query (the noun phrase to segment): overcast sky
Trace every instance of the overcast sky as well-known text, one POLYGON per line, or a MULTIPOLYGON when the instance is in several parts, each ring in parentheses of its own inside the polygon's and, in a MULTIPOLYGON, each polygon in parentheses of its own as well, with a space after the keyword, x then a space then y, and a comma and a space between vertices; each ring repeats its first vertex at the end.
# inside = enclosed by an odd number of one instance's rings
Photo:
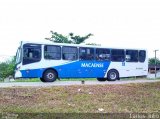
MULTIPOLYGON (((160 42, 159 44, 160 36, 160 0, 1 0, 0 3, 0 57, 5 56, 11 56, 15 55, 18 46, 20 41, 24 40, 31 41, 44 41, 44 38, 51 36, 50 31, 51 30, 67 35, 68 33, 72 32, 78 35, 85 35, 89 33, 95 34, 86 42, 98 43, 106 46, 139 48, 147 48, 149 52, 149 57, 153 57, 154 55, 153 49, 160 49, 160 42)), ((160 50, 156 55, 160 56, 160 50)))

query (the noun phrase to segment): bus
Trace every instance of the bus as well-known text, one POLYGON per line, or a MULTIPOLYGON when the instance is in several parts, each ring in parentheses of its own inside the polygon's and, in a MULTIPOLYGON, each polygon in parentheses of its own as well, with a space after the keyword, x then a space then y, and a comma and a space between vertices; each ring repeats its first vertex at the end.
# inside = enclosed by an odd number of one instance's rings
POLYGON ((22 41, 17 51, 16 56, 16 66, 14 78, 39 78, 43 82, 52 82, 57 79, 70 78, 97 78, 98 81, 113 81, 118 80, 123 77, 147 76, 148 70, 148 61, 147 50, 143 49, 117 48, 111 48, 99 46, 71 44, 49 42, 45 43, 32 42, 26 41, 22 41))

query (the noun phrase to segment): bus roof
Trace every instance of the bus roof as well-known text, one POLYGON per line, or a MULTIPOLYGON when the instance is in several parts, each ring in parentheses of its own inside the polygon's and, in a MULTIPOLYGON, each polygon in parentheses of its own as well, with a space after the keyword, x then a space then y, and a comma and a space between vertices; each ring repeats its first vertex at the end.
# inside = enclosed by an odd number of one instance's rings
POLYGON ((21 41, 21 44, 28 44, 26 43, 33 44, 31 43, 35 44, 50 45, 56 45, 67 46, 82 47, 98 48, 102 48, 115 49, 131 49, 144 50, 148 50, 144 48, 135 48, 121 47, 110 47, 106 46, 102 45, 104 46, 98 45, 93 45, 79 44, 75 44, 61 43, 55 43, 51 41, 47 41, 47 39, 45 42, 31 41, 21 41))

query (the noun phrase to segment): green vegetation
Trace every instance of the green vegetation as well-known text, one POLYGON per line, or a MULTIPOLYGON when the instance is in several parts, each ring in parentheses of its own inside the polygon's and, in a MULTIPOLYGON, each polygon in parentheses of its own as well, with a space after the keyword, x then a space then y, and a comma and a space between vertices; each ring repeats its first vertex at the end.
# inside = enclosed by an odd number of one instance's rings
MULTIPOLYGON (((154 65, 155 63, 155 58, 149 58, 149 60, 148 64, 150 65, 154 65)), ((156 62, 159 66, 160 62, 160 61, 157 57, 156 59, 156 62)))
MULTIPOLYGON (((64 78, 64 79, 59 80, 62 81, 83 81, 81 80, 88 81, 97 81, 97 79, 95 78, 67 78, 69 79, 64 78)), ((40 82, 42 81, 38 78, 28 78, 24 79, 16 79, 15 82, 40 82)), ((134 78, 136 77, 130 77, 128 78, 123 78, 119 79, 123 81, 124 79, 124 81, 129 80, 155 80, 154 78, 152 79, 152 78, 138 77, 134 78)), ((156 80, 158 79, 160 79, 160 78, 156 78, 156 80)), ((59 81, 58 78, 57 81, 59 81)))
POLYGON ((67 78, 69 79, 65 78, 60 80, 63 81, 82 81, 82 80, 86 81, 90 81, 97 80, 96 78, 67 78))
MULTIPOLYGON (((97 81, 97 79, 95 78, 62 78, 64 79, 60 79, 60 81, 83 81, 81 80, 88 81, 97 81)), ((121 78, 120 80, 122 81, 133 80, 155 80, 154 78, 139 77, 129 77, 125 78, 121 78)), ((19 82, 41 82, 39 78, 29 78, 31 79, 25 78, 27 79, 17 79, 14 81, 19 82)), ((159 80, 160 80, 160 78, 156 78, 156 80, 159 80)), ((58 78, 57 81, 59 81, 58 78)))
POLYGON ((93 36, 93 34, 89 33, 88 35, 84 36, 74 35, 74 33, 69 33, 68 36, 63 35, 56 32, 50 31, 52 35, 50 38, 44 38, 47 40, 57 43, 67 43, 78 44, 82 43, 91 36, 93 36))
POLYGON ((12 76, 13 76, 14 72, 15 64, 15 57, 12 58, 12 59, 5 62, 0 63, 0 80, 2 80, 7 77, 12 76))
MULTIPOLYGON (((76 78, 78 79, 74 78, 67 78, 69 79, 64 78, 64 79, 59 80, 62 81, 82 81, 82 80, 87 81, 98 80, 95 78, 76 78)), ((25 78, 27 79, 17 79, 14 81, 19 82, 40 82, 42 81, 38 78, 29 78, 31 79, 25 78)), ((58 82, 58 79, 57 80, 58 82)))
POLYGON ((116 85, 108 85, 80 86, 82 85, 76 86, 53 87, 41 88, 40 87, 34 88, 21 87, 7 88, 2 88, 0 91, 0 112, 15 113, 42 113, 40 112, 47 113, 60 113, 58 112, 65 113, 107 113, 147 113, 160 112, 160 85, 160 81, 155 83, 134 84, 116 85))
POLYGON ((38 78, 24 78, 20 79, 16 79, 15 82, 40 82, 42 81, 38 78))

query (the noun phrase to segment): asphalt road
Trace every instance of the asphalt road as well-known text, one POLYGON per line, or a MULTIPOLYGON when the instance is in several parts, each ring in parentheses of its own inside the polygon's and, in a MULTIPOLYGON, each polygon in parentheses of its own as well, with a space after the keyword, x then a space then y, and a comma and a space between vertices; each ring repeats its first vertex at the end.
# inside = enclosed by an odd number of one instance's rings
POLYGON ((119 80, 121 81, 115 81, 111 82, 107 81, 103 82, 95 81, 85 81, 84 84, 81 83, 83 82, 79 81, 58 81, 50 83, 36 82, 12 82, 4 83, 0 83, 0 88, 11 87, 42 87, 57 86, 64 86, 77 85, 113 85, 122 84, 137 83, 145 83, 156 82, 160 82, 160 80, 126 80, 128 81, 121 80, 123 81, 119 80))

